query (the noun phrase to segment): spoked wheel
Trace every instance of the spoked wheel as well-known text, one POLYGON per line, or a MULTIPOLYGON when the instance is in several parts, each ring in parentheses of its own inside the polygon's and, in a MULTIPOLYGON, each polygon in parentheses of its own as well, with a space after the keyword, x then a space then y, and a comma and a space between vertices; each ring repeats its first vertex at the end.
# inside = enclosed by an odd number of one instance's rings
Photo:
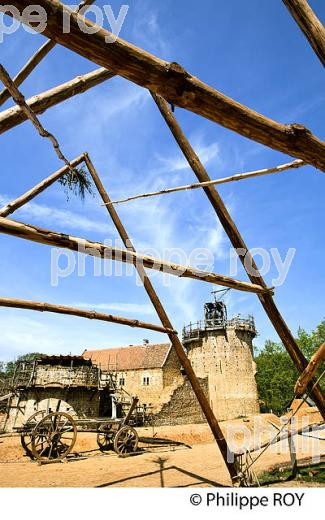
POLYGON ((138 435, 135 429, 129 426, 123 426, 116 434, 114 440, 114 449, 117 454, 122 455, 126 455, 136 451, 138 446, 138 435))
POLYGON ((32 436, 32 431, 37 424, 47 413, 45 410, 40 410, 31 415, 27 421, 24 426, 28 432, 22 432, 20 438, 21 444, 25 451, 28 456, 33 460, 34 458, 31 448, 32 436))
POLYGON ((76 441, 77 429, 75 422, 71 416, 64 412, 52 412, 41 419, 33 430, 32 435, 31 449, 34 458, 40 461, 62 460, 70 453, 73 448, 76 441))
POLYGON ((113 450, 114 448, 114 437, 116 432, 111 428, 109 426, 108 428, 104 428, 100 431, 98 432, 97 437, 97 443, 99 447, 100 450, 104 452, 106 451, 113 450))

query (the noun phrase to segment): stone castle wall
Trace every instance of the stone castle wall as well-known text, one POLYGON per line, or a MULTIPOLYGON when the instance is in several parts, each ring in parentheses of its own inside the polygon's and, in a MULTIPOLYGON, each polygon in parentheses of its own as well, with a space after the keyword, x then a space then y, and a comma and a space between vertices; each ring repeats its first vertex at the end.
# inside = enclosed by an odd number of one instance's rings
MULTIPOLYGON (((154 425, 159 426, 164 425, 197 424, 207 422, 198 401, 187 378, 171 393, 170 400, 163 405, 159 413, 154 416, 154 425)), ((199 379, 199 382, 204 392, 208 396, 209 391, 208 386, 208 378, 199 379)))
POLYGON ((58 388, 35 388, 22 391, 17 395, 11 398, 9 416, 4 418, 3 422, 0 426, 0 431, 14 431, 14 427, 21 427, 37 410, 48 410, 55 411, 59 400, 61 401, 59 410, 67 412, 71 415, 80 418, 94 418, 99 416, 99 393, 97 389, 77 388, 72 388, 65 390, 58 388))
POLYGON ((196 375, 200 378, 208 377, 208 395, 212 409, 219 420, 227 420, 242 416, 259 413, 258 397, 255 376, 256 369, 252 354, 252 333, 248 330, 232 327, 210 331, 205 331, 202 337, 189 343, 188 355, 196 375))

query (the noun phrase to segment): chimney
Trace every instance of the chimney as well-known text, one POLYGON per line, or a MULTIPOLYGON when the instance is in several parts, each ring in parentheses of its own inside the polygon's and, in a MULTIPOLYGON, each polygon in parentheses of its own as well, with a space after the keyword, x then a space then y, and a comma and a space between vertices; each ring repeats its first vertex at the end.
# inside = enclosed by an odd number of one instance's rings
POLYGON ((147 339, 143 339, 143 344, 144 346, 149 345, 149 340, 147 339))

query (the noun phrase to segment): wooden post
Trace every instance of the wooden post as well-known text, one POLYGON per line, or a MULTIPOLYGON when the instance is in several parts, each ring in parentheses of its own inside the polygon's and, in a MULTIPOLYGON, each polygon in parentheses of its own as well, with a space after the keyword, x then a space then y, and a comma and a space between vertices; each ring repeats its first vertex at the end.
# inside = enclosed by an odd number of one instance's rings
POLYGON ((324 67, 325 67, 325 30, 324 26, 313 11, 306 0, 283 0, 284 3, 311 45, 324 67))
POLYGON ((177 334, 174 329, 164 327, 140 321, 98 312, 91 310, 86 310, 59 305, 56 305, 44 302, 38 302, 34 301, 8 298, 0 298, 0 307, 17 308, 42 312, 48 312, 75 316, 90 319, 107 322, 115 323, 132 327, 152 330, 157 332, 177 334))
MULTIPOLYGON (((28 61, 15 77, 14 82, 17 87, 29 76, 36 67, 48 54, 56 45, 56 41, 49 40, 42 45, 34 54, 28 61)), ((6 102, 10 97, 9 91, 5 88, 0 94, 0 106, 6 102)), ((76 12, 78 12, 84 7, 93 3, 95 0, 84 0, 78 7, 76 12)))
MULTIPOLYGON (((26 192, 22 195, 16 199, 12 201, 2 208, 0 208, 0 217, 6 217, 11 214, 18 209, 31 200, 50 186, 68 172, 69 168, 66 166, 58 170, 35 186, 30 190, 26 192)), ((84 159, 84 153, 72 161, 70 162, 70 166, 74 168, 80 164, 84 159)))
MULTIPOLYGON (((181 364, 188 378, 220 450, 223 458, 233 482, 235 482, 237 475, 236 467, 229 456, 231 453, 219 424, 202 389, 181 342, 179 338, 176 334, 168 334, 171 342, 181 364)), ((101 181, 88 155, 86 153, 85 160, 96 186, 101 196, 109 214, 126 248, 134 254, 136 251, 115 209, 110 203, 110 198, 101 181)), ((166 328, 173 329, 172 324, 155 290, 142 265, 137 264, 136 268, 139 276, 150 299, 161 321, 162 325, 166 328)))
POLYGON ((295 395, 298 397, 303 395, 306 391, 308 385, 314 377, 317 371, 325 360, 325 344, 324 342, 317 351, 311 358, 307 366, 304 371, 300 376, 295 386, 295 395))
MULTIPOLYGON (((291 473, 291 477, 294 478, 297 476, 298 470, 296 447, 296 445, 295 440, 294 435, 288 435, 288 443, 290 454, 291 465, 292 469, 291 473)), ((288 426, 288 431, 291 431, 293 427, 291 419, 288 426)))
MULTIPOLYGON (((78 76, 76 78, 26 100, 27 104, 35 114, 40 114, 44 112, 48 109, 74 96, 84 92, 97 85, 115 76, 115 74, 103 68, 100 68, 87 74, 78 76)), ((22 108, 17 105, 0 113, 0 134, 1 134, 20 124, 28 119, 22 108)))
POLYGON ((35 242, 48 245, 65 248, 70 250, 104 259, 109 259, 135 265, 140 264, 147 268, 175 276, 188 278, 233 288, 243 291, 255 293, 256 292, 266 293, 272 291, 272 289, 258 285, 240 281, 221 275, 187 266, 169 262, 145 255, 142 255, 135 252, 114 247, 65 234, 43 229, 38 227, 29 225, 6 218, 0 217, 0 232, 35 242))
MULTIPOLYGON (((250 254, 248 248, 215 187, 211 186, 204 188, 209 200, 217 215, 234 248, 245 252, 245 255, 238 255, 252 283, 265 286, 264 280, 260 273, 254 260, 250 254), (247 268, 247 264, 251 266, 255 275, 247 268)), ((154 99, 161 113, 179 146, 193 171, 200 182, 206 182, 210 180, 209 176, 202 163, 184 134, 174 115, 165 100, 158 96, 152 93, 154 99)), ((301 372, 305 369, 307 362, 303 354, 300 350, 287 325, 270 294, 259 294, 259 299, 275 329, 297 368, 301 372)), ((323 417, 325 420, 325 407, 324 396, 318 384, 316 387, 309 386, 311 394, 323 417)))
MULTIPOLYGON (((176 63, 169 63, 119 38, 108 44, 107 40, 116 37, 104 29, 87 35, 79 28, 82 23, 86 25, 92 30, 97 31, 94 23, 70 11, 58 1, 48 0, 38 0, 38 5, 45 9, 47 16, 47 23, 43 34, 73 51, 119 75, 162 96, 176 106, 180 106, 220 124, 231 130, 281 152, 301 159, 325 172, 325 144, 301 124, 284 125, 270 119, 222 94, 193 76, 176 63), (70 17, 70 33, 64 33, 63 28, 64 13, 70 17)), ((31 3, 24 0, 11 0, 11 4, 21 13, 31 3)))

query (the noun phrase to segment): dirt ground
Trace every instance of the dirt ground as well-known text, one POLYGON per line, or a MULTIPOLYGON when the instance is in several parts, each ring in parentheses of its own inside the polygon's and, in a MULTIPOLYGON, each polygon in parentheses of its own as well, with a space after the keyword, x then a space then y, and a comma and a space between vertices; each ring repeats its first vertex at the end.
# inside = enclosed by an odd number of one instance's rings
MULTIPOLYGON (((204 424, 198 425, 168 426, 157 428, 138 428, 139 436, 155 436, 183 442, 184 445, 175 447, 139 445, 144 448, 140 454, 126 458, 120 458, 114 452, 102 453, 98 450, 95 434, 79 433, 76 445, 67 462, 50 464, 41 466, 27 458, 17 436, 0 436, 0 487, 190 487, 227 486, 231 484, 223 461, 208 426, 204 424)), ((270 414, 264 414, 259 416, 220 423, 228 439, 232 438, 232 442, 239 443, 247 432, 256 434, 257 423, 262 442, 275 434, 276 426, 280 426, 280 419, 270 414)), ((257 475, 276 466, 290 464, 290 456, 287 439, 273 445, 259 458, 254 467, 257 475)), ((308 459, 317 451, 324 455, 324 442, 308 437, 295 436, 298 460, 308 459)), ((300 419, 313 423, 319 422, 319 413, 309 413, 307 420, 300 414, 300 419)), ((300 485, 290 481, 287 486, 300 485)), ((253 459, 261 452, 254 452, 253 459)))

